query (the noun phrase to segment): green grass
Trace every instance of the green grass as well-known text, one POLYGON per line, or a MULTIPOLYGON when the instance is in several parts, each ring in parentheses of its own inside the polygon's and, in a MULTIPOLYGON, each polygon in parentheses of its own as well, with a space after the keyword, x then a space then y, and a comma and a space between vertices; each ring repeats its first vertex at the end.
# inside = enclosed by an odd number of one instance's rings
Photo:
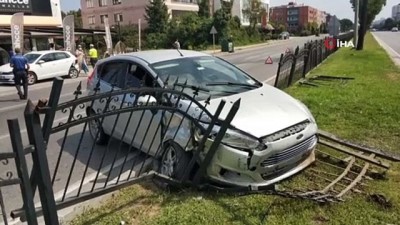
MULTIPOLYGON (((154 189, 148 185, 141 186, 137 185, 123 190, 98 208, 86 211, 72 222, 73 225, 90 224, 118 224, 122 219, 128 224, 169 224, 173 225, 186 224, 230 224, 234 225, 245 224, 291 224, 295 225, 302 224, 361 224, 399 224, 400 218, 400 165, 393 164, 392 169, 388 172, 386 180, 368 182, 367 192, 383 194, 392 202, 393 208, 385 209, 379 205, 367 200, 366 196, 351 194, 344 203, 322 206, 306 201, 286 199, 272 196, 258 195, 242 197, 237 197, 220 194, 207 194, 189 191, 180 193, 167 193, 154 189)), ((286 91, 306 104, 315 116, 320 128, 331 132, 347 139, 393 151, 399 151, 400 135, 400 70, 394 66, 387 54, 377 44, 369 33, 366 39, 365 50, 360 52, 348 49, 342 49, 328 59, 319 67, 313 71, 310 75, 325 75, 348 76, 356 79, 345 84, 334 81, 329 85, 315 87, 293 86, 286 91)), ((301 183, 304 178, 301 174, 291 182, 301 183)))

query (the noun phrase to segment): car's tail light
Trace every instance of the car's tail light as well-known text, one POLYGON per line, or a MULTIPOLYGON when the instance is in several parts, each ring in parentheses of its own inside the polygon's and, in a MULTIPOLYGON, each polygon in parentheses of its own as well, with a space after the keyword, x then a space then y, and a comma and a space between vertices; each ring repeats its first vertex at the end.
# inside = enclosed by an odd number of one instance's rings
POLYGON ((94 79, 94 75, 96 70, 96 68, 95 66, 93 70, 88 77, 87 81, 87 85, 89 85, 92 80, 94 79))

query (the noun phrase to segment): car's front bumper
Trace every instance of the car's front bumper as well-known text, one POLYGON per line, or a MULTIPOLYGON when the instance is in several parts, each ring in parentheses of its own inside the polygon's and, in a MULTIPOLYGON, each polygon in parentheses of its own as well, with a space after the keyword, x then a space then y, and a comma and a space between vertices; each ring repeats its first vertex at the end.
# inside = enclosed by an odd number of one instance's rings
POLYGON ((4 75, 5 74, 0 74, 0 84, 14 84, 14 75, 10 74, 12 75, 8 74, 4 75))
MULTIPOLYGON (((245 151, 236 149, 220 143, 220 145, 215 156, 208 167, 207 174, 210 179, 216 182, 231 186, 250 187, 248 186, 258 187, 269 186, 282 180, 290 177, 304 169, 315 161, 315 150, 318 139, 315 133, 311 133, 301 140, 297 140, 297 135, 273 144, 266 150, 262 151, 245 151)), ((314 130, 314 128, 310 128, 304 133, 308 133, 314 130)))

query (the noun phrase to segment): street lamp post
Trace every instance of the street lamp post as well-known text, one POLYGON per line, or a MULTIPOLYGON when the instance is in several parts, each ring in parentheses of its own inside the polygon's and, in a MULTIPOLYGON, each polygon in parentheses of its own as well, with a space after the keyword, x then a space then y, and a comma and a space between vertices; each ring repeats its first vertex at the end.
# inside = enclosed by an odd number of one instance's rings
POLYGON ((121 41, 121 31, 120 22, 119 19, 117 23, 118 27, 118 40, 121 41))

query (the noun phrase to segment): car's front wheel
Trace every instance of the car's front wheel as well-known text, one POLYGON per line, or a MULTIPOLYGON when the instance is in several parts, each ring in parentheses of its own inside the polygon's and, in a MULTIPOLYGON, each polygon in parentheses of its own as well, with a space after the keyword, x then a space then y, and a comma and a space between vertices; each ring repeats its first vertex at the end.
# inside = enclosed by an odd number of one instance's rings
POLYGON ((29 70, 28 75, 27 81, 28 85, 31 85, 37 82, 37 76, 34 72, 30 71, 29 70))
POLYGON ((76 68, 72 67, 71 67, 69 71, 69 75, 68 73, 69 78, 70 78, 74 79, 79 77, 79 72, 76 68))
MULTIPOLYGON (((163 153, 159 160, 156 161, 156 166, 155 170, 159 173, 170 178, 180 181, 184 176, 191 159, 191 153, 187 152, 178 144, 176 142, 170 141, 164 145, 163 153)), ((156 185, 162 188, 165 188, 169 186, 167 183, 156 181, 156 185)))

